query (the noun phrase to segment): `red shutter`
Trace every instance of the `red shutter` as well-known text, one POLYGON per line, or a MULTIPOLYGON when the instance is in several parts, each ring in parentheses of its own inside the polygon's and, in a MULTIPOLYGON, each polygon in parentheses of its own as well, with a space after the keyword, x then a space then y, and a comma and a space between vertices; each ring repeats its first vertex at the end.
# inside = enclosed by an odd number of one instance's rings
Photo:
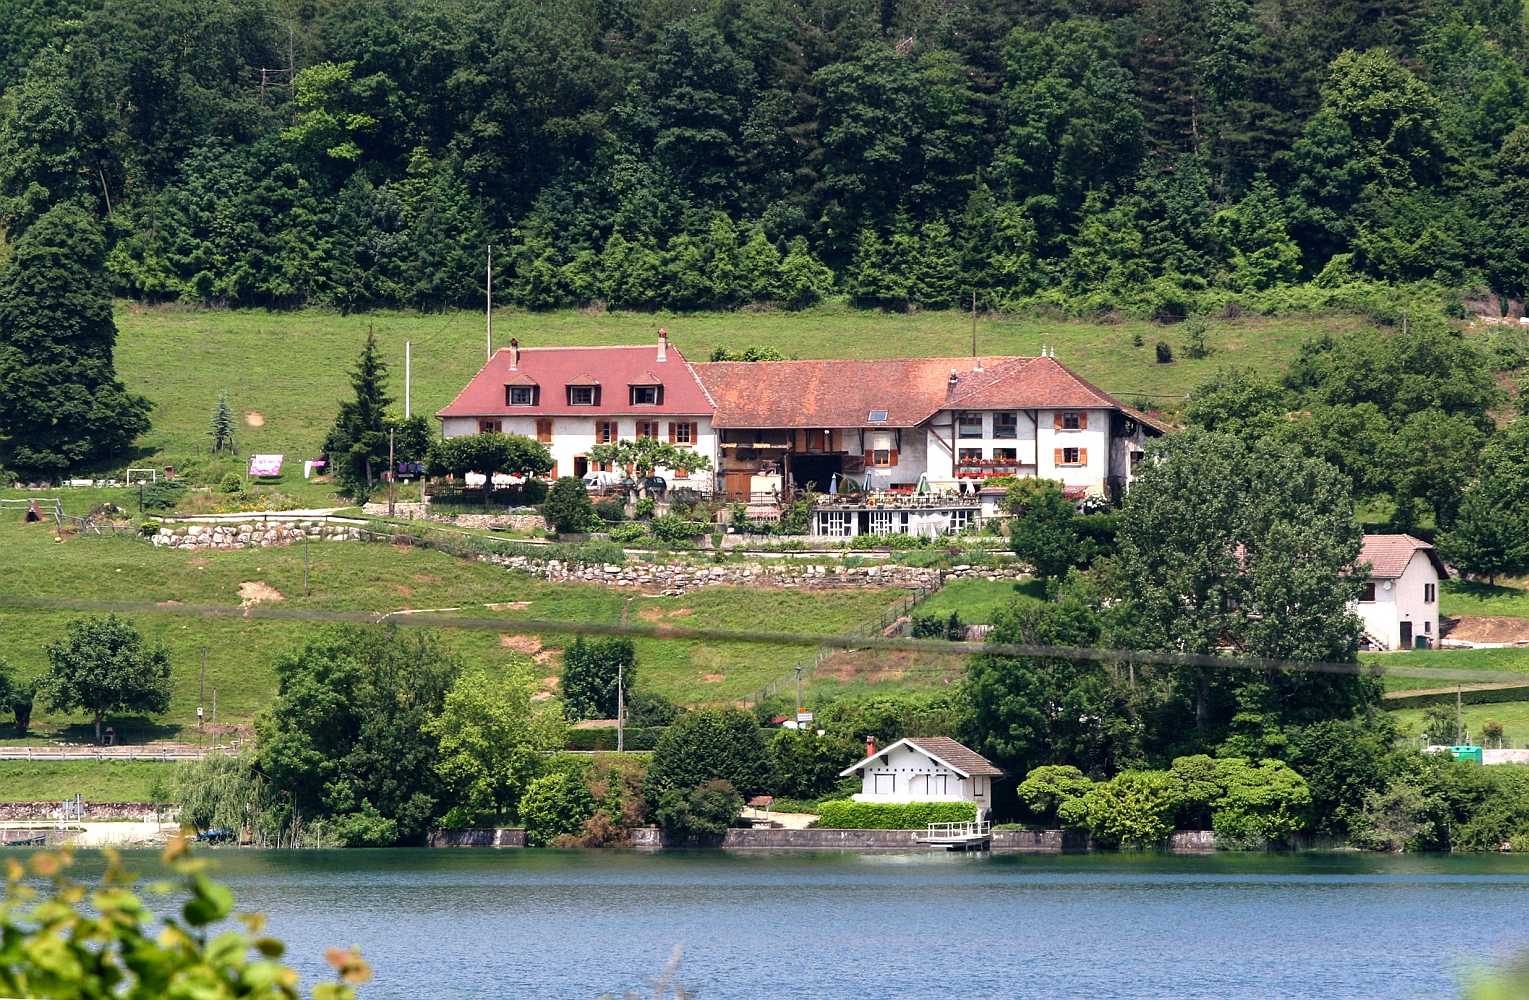
POLYGON ((1079 430, 1086 430, 1088 426, 1088 415, 1086 411, 1082 411, 1078 414, 1079 424, 1079 430))
POLYGON ((796 429, 794 436, 794 451, 803 452, 807 451, 806 438, 806 431, 802 429, 796 429))
POLYGON ((668 442, 672 444, 676 443, 676 422, 668 422, 668 442))
POLYGON ((864 452, 864 463, 866 467, 870 467, 874 466, 874 453, 871 449, 864 452))
POLYGON ((894 466, 898 465, 898 459, 899 453, 897 449, 891 449, 890 456, 889 465, 894 466))
POLYGON ((1086 448, 1078 448, 1078 464, 1083 465, 1087 465, 1088 460, 1086 448))
POLYGON ((1060 430, 1064 429, 1063 416, 1061 411, 1054 411, 1054 430, 1060 430))
POLYGON ((1060 448, 1054 449, 1054 465, 1059 466, 1064 465, 1064 451, 1060 448))
POLYGON ((549 477, 553 479, 558 478, 558 467, 556 462, 554 461, 549 472, 549 477))
POLYGON ((698 445, 699 439, 699 426, 698 422, 691 422, 690 427, 690 436, 692 445, 698 445))

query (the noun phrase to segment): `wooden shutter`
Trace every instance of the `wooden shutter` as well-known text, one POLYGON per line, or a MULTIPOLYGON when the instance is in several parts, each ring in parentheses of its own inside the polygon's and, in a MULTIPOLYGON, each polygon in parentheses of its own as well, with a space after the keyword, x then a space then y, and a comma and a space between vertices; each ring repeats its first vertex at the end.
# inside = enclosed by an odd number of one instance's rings
POLYGON ((1087 465, 1088 461, 1087 452, 1087 448, 1078 448, 1078 464, 1083 465, 1087 465))
POLYGON ((1063 419, 1063 415, 1061 411, 1054 411, 1054 430, 1060 430, 1064 429, 1063 419))
POLYGON ((1059 466, 1064 465, 1064 451, 1061 447, 1054 450, 1054 465, 1059 466))
POLYGON ((597 385, 593 387, 593 405, 598 406, 601 404, 601 387, 597 385))
POLYGON ((899 452, 895 448, 890 451, 890 456, 889 465, 894 466, 898 465, 898 460, 899 452))
POLYGON ((672 421, 668 423, 668 443, 675 444, 677 439, 676 434, 676 423, 672 421))
POLYGON ((807 451, 806 440, 806 431, 802 429, 797 429, 794 434, 794 451, 803 452, 807 451))
POLYGON ((535 406, 539 405, 539 397, 540 389, 539 385, 534 385, 531 387, 532 405, 535 406))
POLYGON ((655 400, 656 405, 663 405, 664 401, 664 388, 661 384, 656 387, 655 400))
POLYGON ((695 446, 698 446, 699 440, 699 426, 698 422, 690 422, 690 443, 695 446))
POLYGON ((554 461, 549 472, 549 477, 553 479, 558 478, 558 466, 556 461, 554 461))
POLYGON ((539 443, 550 443, 552 439, 553 427, 553 421, 549 418, 538 418, 536 422, 536 429, 537 439, 539 443))
POLYGON ((835 452, 842 450, 842 431, 835 429, 828 432, 828 451, 835 452))
POLYGON ((874 466, 874 451, 870 450, 866 450, 864 453, 864 465, 869 468, 874 466))
POLYGON ((1080 411, 1078 415, 1079 423, 1079 430, 1086 430, 1088 426, 1088 413, 1085 411, 1080 411))

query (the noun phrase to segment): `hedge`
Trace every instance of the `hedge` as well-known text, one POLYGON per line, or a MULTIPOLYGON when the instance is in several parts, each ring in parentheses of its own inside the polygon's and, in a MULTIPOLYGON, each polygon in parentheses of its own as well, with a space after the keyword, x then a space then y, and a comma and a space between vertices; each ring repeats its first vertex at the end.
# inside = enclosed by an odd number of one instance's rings
POLYGON ((869 803, 846 800, 837 800, 821 804, 818 808, 819 819, 813 826, 831 829, 925 829, 929 823, 968 822, 976 819, 976 807, 973 803, 955 802, 930 802, 898 804, 869 803))
MULTIPOLYGON (((614 751, 617 747, 617 729, 613 726, 594 728, 572 728, 568 730, 566 748, 570 750, 587 751, 614 751)), ((624 733, 624 750, 652 751, 666 727, 635 727, 627 726, 624 733)))

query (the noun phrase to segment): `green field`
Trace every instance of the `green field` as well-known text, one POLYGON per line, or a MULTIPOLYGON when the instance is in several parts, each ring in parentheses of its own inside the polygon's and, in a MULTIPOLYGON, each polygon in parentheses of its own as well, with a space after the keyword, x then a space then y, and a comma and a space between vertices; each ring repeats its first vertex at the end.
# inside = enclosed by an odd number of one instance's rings
MULTIPOLYGON (((1399 652, 1361 654, 1361 661, 1386 666, 1400 666, 1488 672, 1499 671, 1526 674, 1525 680, 1529 682, 1529 648, 1505 648, 1412 650, 1399 652)), ((1464 681, 1388 676, 1385 680, 1385 689, 1397 691, 1451 687, 1458 683, 1471 684, 1464 681)), ((1498 683, 1498 679, 1488 678, 1480 683, 1498 683)))
POLYGON ((169 787, 176 764, 139 761, 83 761, 0 761, 0 802, 61 801, 79 794, 88 802, 152 802, 156 781, 164 788, 169 787))
POLYGON ((1447 616, 1482 616, 1529 617, 1529 590, 1517 586, 1491 585, 1485 583, 1453 579, 1442 582, 1440 604, 1441 613, 1447 616))
MULTIPOLYGON (((1494 704, 1463 705, 1460 716, 1467 728, 1468 737, 1474 741, 1480 739, 1482 723, 1492 719, 1503 724, 1505 746, 1513 748, 1529 747, 1529 700, 1494 704)), ((1424 709, 1398 709, 1392 713, 1403 736, 1415 739, 1422 735, 1424 709)))
MULTIPOLYGON (((172 656, 174 693, 170 712, 156 725, 115 722, 123 735, 168 737, 193 724, 199 692, 199 663, 206 650, 208 706, 216 689, 219 723, 247 723, 274 694, 274 660, 321 626, 308 622, 199 617, 174 613, 174 605, 237 607, 257 589, 280 608, 379 613, 410 609, 458 608, 471 617, 504 619, 503 630, 448 630, 447 642, 468 661, 500 665, 530 655, 544 679, 556 676, 561 635, 520 636, 516 618, 580 622, 688 625, 738 630, 776 627, 811 635, 845 633, 874 621, 904 592, 893 590, 826 591, 709 588, 681 597, 651 597, 597 585, 553 584, 428 550, 372 543, 322 543, 311 546, 311 595, 303 597, 303 547, 189 553, 155 548, 134 538, 82 537, 57 544, 48 525, 24 526, 9 516, 0 523, 0 547, 8 554, 8 571, 0 580, 0 649, 24 677, 46 670, 46 645, 60 636, 74 613, 6 607, 5 597, 86 599, 164 604, 131 616, 149 639, 165 642, 172 656)), ((741 701, 812 653, 809 647, 640 638, 638 686, 691 704, 741 701)), ((39 704, 32 728, 83 739, 85 719, 54 717, 39 704)))
POLYGON ((970 624, 992 624, 998 613, 1017 600, 1039 601, 1044 599, 1044 585, 1037 581, 993 581, 981 579, 960 579, 951 582, 917 605, 915 614, 928 614, 944 617, 953 612, 959 613, 963 622, 970 624))
MULTIPOLYGON (((392 395, 402 396, 404 341, 413 342, 413 410, 427 416, 447 404, 484 362, 485 340, 483 314, 464 310, 432 315, 392 312, 344 316, 319 309, 281 313, 124 305, 118 308, 118 366, 126 385, 154 401, 153 429, 143 440, 143 464, 191 461, 207 452, 209 419, 219 393, 226 390, 240 421, 239 452, 281 452, 297 465, 286 479, 300 481, 301 460, 315 456, 341 397, 349 391, 347 375, 368 329, 374 329, 393 372, 392 395)), ((705 360, 715 346, 767 345, 799 357, 966 355, 971 351, 971 317, 961 312, 935 311, 894 314, 830 306, 802 313, 752 311, 692 314, 501 311, 493 321, 496 348, 515 336, 526 346, 648 343, 662 325, 689 359, 705 360)), ((1234 364, 1273 370, 1284 366, 1308 337, 1363 327, 1367 321, 1351 316, 1212 321, 1210 358, 1159 365, 1153 361, 1153 343, 1163 338, 1178 346, 1179 332, 1144 321, 1101 323, 1027 317, 978 319, 978 349, 985 354, 1037 354, 1043 345, 1055 347, 1058 358, 1110 392, 1170 404, 1215 369, 1234 364), (1142 348, 1131 345, 1135 332, 1145 339, 1142 348)))

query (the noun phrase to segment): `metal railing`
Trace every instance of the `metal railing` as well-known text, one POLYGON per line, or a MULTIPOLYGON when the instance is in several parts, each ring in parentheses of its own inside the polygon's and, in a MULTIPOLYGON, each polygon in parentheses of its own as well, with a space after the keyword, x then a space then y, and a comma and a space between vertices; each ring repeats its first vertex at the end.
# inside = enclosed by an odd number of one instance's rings
POLYGON ((927 838, 933 840, 950 840, 971 839, 989 836, 991 832, 991 821, 964 821, 960 822, 931 823, 927 824, 927 838))

